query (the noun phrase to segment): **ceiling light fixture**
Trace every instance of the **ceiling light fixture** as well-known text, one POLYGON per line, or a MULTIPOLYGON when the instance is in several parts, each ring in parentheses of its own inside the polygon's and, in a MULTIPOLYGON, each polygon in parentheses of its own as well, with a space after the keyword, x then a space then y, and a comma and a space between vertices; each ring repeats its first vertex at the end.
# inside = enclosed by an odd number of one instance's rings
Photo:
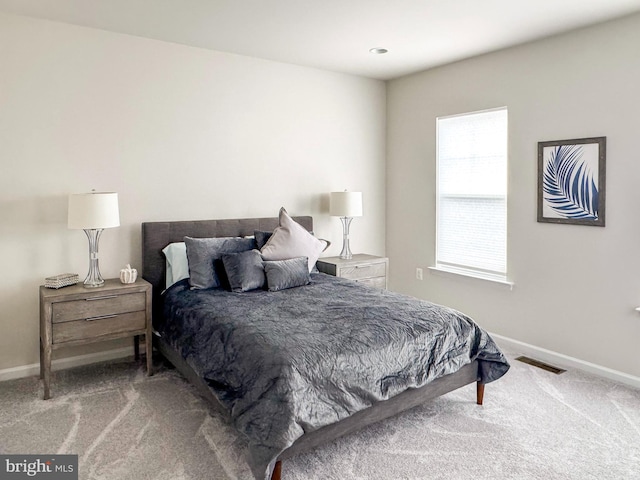
POLYGON ((388 50, 384 48, 376 47, 377 48, 372 48, 368 51, 372 54, 381 55, 381 54, 385 54, 389 51, 388 50))

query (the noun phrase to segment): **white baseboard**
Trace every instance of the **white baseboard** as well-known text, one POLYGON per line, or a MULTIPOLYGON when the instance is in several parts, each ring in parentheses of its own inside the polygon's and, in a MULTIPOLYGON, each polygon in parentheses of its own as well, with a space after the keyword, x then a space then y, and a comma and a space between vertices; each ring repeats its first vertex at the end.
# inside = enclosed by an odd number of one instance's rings
MULTIPOLYGON (((135 349, 131 346, 106 351, 52 360, 52 370, 59 370, 105 361, 129 357, 133 357, 135 349)), ((9 368, 0 370, 0 381, 23 378, 40 374, 40 363, 32 364, 9 368)), ((142 341, 139 349, 142 354, 145 350, 142 341)))
POLYGON ((584 371, 640 389, 640 378, 632 375, 572 357, 529 344, 493 333, 490 333, 491 337, 495 340, 498 345, 508 350, 518 352, 536 359, 556 366, 573 368, 584 371))

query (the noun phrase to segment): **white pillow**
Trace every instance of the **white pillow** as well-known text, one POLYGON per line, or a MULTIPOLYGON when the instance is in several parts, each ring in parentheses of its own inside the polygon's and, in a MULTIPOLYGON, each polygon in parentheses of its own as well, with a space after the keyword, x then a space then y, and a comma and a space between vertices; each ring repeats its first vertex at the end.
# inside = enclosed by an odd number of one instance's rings
POLYGON ((313 268, 320 254, 327 247, 327 242, 316 238, 303 227, 292 219, 282 206, 279 213, 279 226, 274 230, 273 234, 262 248, 261 252, 263 259, 268 261, 277 260, 285 260, 304 256, 308 257, 309 272, 313 268))
POLYGON ((186 246, 185 242, 178 242, 167 245, 162 251, 166 258, 166 288, 168 288, 175 283, 182 279, 189 278, 189 271, 186 250, 186 246))

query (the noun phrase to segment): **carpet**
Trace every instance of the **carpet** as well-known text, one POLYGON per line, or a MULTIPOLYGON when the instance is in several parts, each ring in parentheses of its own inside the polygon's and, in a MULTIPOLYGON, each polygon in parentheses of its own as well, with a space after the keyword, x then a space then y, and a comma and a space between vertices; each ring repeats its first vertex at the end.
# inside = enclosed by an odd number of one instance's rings
MULTIPOLYGON (((640 480, 640 390, 575 370, 557 375, 517 361, 507 352, 513 368, 501 379, 486 386, 484 407, 475 405, 475 385, 470 385, 405 413, 283 462, 283 480, 335 479, 474 479, 555 479, 640 480)), ((146 377, 143 365, 130 361, 109 362, 54 372, 51 400, 41 401, 41 386, 37 376, 0 383, 0 454, 79 454, 79 479, 102 480, 210 480, 251 479, 245 459, 246 442, 227 425, 177 372, 157 358, 155 376, 146 377)))

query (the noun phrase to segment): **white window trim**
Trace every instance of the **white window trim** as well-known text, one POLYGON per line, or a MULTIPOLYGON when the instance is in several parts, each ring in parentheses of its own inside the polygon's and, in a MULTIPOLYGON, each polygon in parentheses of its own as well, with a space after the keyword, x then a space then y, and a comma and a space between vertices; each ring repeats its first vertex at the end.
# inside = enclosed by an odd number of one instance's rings
POLYGON ((506 275, 502 275, 489 273, 483 273, 479 271, 445 265, 441 264, 436 264, 438 265, 428 267, 429 271, 435 274, 440 274, 466 277, 490 282, 506 286, 508 286, 511 291, 516 283, 507 279, 506 275))
MULTIPOLYGON (((456 266, 437 262, 437 233, 436 236, 436 250, 435 254, 436 264, 427 268, 434 274, 454 275, 492 282, 510 287, 512 291, 515 282, 508 280, 507 274, 509 270, 507 265, 504 273, 482 271, 478 269, 468 268, 461 266, 456 266)), ((493 108, 457 114, 442 116, 436 118, 436 127, 438 124, 438 120, 476 114, 505 110, 508 112, 507 106, 493 108)), ((439 162, 436 160, 436 199, 439 198, 438 188, 439 162)), ((508 253, 509 249, 508 240, 508 222, 506 228, 506 243, 505 260, 508 264, 508 253)), ((508 179, 509 164, 508 160, 509 144, 509 136, 507 131, 507 183, 508 179)), ((436 207, 436 228, 439 224, 439 218, 440 212, 438 207, 436 207)), ((505 196, 505 209, 507 209, 508 203, 508 184, 505 196)), ((436 142, 438 137, 437 128, 436 130, 436 142)), ((436 147, 436 159, 438 154, 437 145, 436 147)))

